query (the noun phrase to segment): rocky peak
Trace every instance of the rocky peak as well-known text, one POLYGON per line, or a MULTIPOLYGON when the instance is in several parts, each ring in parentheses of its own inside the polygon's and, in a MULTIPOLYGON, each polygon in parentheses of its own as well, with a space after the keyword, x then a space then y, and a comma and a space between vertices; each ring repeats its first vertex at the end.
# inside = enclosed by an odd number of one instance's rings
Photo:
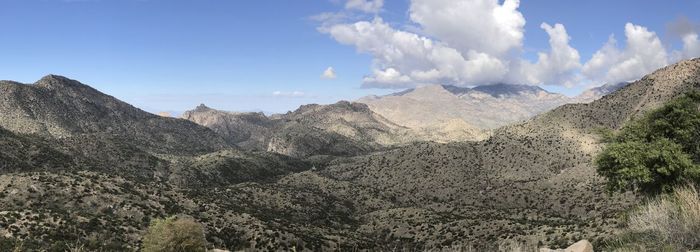
POLYGON ((213 110, 213 109, 207 106, 203 103, 201 103, 201 104, 197 106, 194 110, 194 112, 204 112, 213 110))
POLYGON ((458 95, 459 94, 463 94, 468 92, 471 91, 471 88, 465 87, 459 87, 451 85, 442 85, 443 88, 451 93, 458 95))
POLYGON ((63 76, 50 74, 42 78, 34 84, 37 86, 48 89, 62 89, 70 87, 87 87, 87 86, 77 81, 67 78, 63 76))
POLYGON ((515 96, 525 94, 537 94, 541 92, 549 93, 549 92, 537 86, 526 85, 514 84, 496 84, 492 85, 486 85, 474 87, 472 90, 481 92, 486 93, 492 96, 497 98, 502 97, 515 96))

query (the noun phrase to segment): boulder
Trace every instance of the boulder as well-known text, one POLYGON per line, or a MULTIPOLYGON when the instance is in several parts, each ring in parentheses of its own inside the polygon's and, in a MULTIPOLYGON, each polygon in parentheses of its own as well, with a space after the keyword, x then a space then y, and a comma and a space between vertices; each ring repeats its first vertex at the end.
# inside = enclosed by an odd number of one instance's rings
POLYGON ((539 252, 593 252, 593 248, 592 244, 588 241, 586 240, 582 240, 580 241, 575 243, 565 249, 557 249, 541 248, 540 247, 539 252))

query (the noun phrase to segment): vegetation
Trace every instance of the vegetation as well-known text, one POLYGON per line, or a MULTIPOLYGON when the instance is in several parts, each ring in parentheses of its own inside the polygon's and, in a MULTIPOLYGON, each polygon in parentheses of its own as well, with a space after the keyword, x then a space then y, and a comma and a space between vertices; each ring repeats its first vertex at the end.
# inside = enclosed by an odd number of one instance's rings
POLYGON ((146 235, 144 236, 142 250, 145 252, 172 252, 176 251, 189 252, 206 251, 206 241, 202 225, 189 218, 179 218, 175 216, 164 219, 156 219, 152 221, 146 235))
POLYGON ((629 123, 617 133, 604 135, 604 140, 608 142, 606 147, 596 160, 599 173, 608 179, 607 187, 611 191, 626 191, 637 190, 650 195, 654 195, 665 192, 671 192, 675 186, 691 183, 697 183, 700 179, 700 113, 700 93, 692 92, 684 96, 676 99, 664 106, 647 114, 643 117, 629 123))
POLYGON ((700 203, 700 195, 693 186, 679 188, 669 195, 664 195, 652 200, 634 211, 628 216, 627 227, 625 231, 611 246, 613 250, 620 251, 685 251, 700 248, 700 203))
POLYGON ((596 161, 599 173, 608 179, 608 191, 639 191, 649 196, 648 201, 628 214, 625 228, 622 233, 608 245, 608 249, 614 251, 684 251, 700 248, 700 195, 695 187, 700 181, 700 92, 691 92, 674 100, 636 120, 630 122, 617 133, 604 132, 603 137, 608 144, 596 161))

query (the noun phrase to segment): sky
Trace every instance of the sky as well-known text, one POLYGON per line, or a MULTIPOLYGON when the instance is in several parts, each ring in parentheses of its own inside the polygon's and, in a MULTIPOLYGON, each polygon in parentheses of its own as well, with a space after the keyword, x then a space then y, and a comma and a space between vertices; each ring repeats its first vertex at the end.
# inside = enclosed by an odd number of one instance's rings
POLYGON ((342 100, 353 100, 369 94, 386 94, 417 86, 439 84, 470 86, 503 83, 538 85, 548 90, 573 96, 588 88, 608 83, 634 80, 658 68, 686 58, 700 57, 699 24, 700 1, 689 0, 652 1, 648 0, 582 1, 539 0, 535 1, 499 0, 260 0, 253 1, 195 0, 0 0, 0 79, 32 83, 48 74, 58 74, 77 80, 150 112, 168 111, 176 113, 191 109, 202 103, 214 108, 233 111, 287 112, 307 103, 327 104, 342 100))

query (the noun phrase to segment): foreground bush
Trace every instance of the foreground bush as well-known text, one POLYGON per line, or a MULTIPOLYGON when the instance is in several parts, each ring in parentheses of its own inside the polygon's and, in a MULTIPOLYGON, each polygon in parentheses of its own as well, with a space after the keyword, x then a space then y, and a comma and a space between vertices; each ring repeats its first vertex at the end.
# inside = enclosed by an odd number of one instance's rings
POLYGON ((700 195, 693 185, 677 189, 671 194, 658 197, 648 202, 630 214, 628 218, 626 230, 612 246, 618 251, 686 251, 700 248, 700 195))
POLYGON ((662 107, 650 112, 640 119, 630 122, 617 133, 606 135, 604 140, 608 143, 603 151, 597 158, 598 173, 608 179, 607 187, 611 191, 640 191, 648 195, 654 195, 671 192, 675 186, 700 182, 700 126, 700 92, 691 92, 666 104, 662 107))
POLYGON ((143 239, 142 251, 147 252, 170 252, 174 251, 191 252, 206 251, 206 241, 202 225, 191 219, 174 217, 170 217, 165 219, 157 219, 152 221, 146 234, 143 239))

